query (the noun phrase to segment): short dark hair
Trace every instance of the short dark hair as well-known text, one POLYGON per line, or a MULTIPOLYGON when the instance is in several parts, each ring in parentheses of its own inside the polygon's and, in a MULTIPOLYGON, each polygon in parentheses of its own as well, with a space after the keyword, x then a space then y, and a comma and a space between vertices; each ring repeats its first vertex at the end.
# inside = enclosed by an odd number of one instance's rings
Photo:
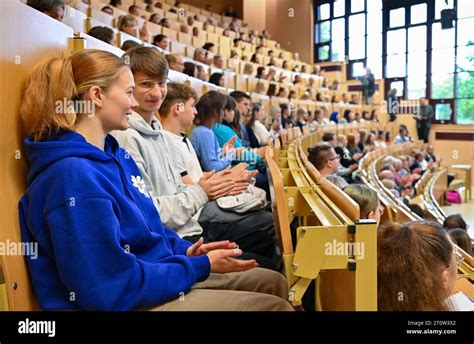
POLYGON ((215 44, 211 42, 208 42, 204 44, 202 48, 206 50, 208 50, 214 47, 215 45, 215 44))
POLYGON ((164 40, 164 39, 168 37, 167 36, 162 34, 158 34, 154 37, 153 41, 153 45, 154 43, 155 45, 160 42, 164 40))
POLYGON ((445 229, 457 228, 461 228, 465 230, 467 230, 467 225, 466 223, 460 214, 454 214, 446 217, 444 221, 443 226, 445 229))
POLYGON ((142 45, 133 40, 127 40, 122 44, 121 49, 122 50, 126 52, 131 49, 137 47, 141 46, 142 45))
POLYGON ((183 103, 187 102, 190 99, 198 99, 196 92, 189 86, 185 84, 175 83, 177 82, 172 82, 168 85, 168 89, 166 97, 163 102, 159 110, 160 117, 166 117, 169 115, 171 108, 174 104, 182 102, 183 103))
POLYGON ((325 142, 321 143, 320 143, 313 147, 308 148, 308 160, 319 170, 323 169, 325 165, 329 160, 331 155, 331 153, 334 149, 331 145, 325 142))
POLYGON ((110 44, 110 43, 113 39, 114 35, 114 31, 111 28, 103 26, 97 26, 90 29, 87 34, 93 37, 110 44))
POLYGON ((129 65, 132 72, 134 74, 138 72, 141 72, 155 79, 160 80, 167 78, 169 70, 168 64, 163 54, 156 49, 151 47, 140 46, 131 49, 126 52, 123 56, 124 59, 128 60, 129 65))
POLYGON ((65 8, 64 1, 62 0, 27 0, 27 5, 41 12, 46 12, 51 11, 59 7, 65 8))
POLYGON ((331 132, 327 132, 323 134, 322 139, 323 142, 327 142, 335 139, 335 133, 331 132))
POLYGON ((240 91, 234 91, 229 94, 229 95, 235 99, 238 104, 242 99, 244 99, 245 98, 250 100, 251 99, 249 95, 247 93, 240 91))
POLYGON ((219 83, 220 79, 225 75, 222 73, 213 73, 210 78, 209 81, 211 83, 215 85, 220 86, 219 83))

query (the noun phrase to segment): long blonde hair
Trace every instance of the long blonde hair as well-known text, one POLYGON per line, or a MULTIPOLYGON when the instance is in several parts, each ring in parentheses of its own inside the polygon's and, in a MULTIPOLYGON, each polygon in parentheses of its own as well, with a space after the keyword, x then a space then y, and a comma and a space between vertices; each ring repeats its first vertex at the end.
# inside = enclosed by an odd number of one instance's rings
POLYGON ((73 130, 80 114, 75 112, 74 108, 67 106, 58 107, 58 102, 74 102, 82 100, 86 92, 93 86, 97 86, 106 91, 119 77, 124 67, 128 67, 125 61, 109 52, 91 49, 79 52, 69 57, 50 58, 35 66, 27 81, 20 112, 27 134, 32 136, 35 141, 44 140, 61 129, 73 130))

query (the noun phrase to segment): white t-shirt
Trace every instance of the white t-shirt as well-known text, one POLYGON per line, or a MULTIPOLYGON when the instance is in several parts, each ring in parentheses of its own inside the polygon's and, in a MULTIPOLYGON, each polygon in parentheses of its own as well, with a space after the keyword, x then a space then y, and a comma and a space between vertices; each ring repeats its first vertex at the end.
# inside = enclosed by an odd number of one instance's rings
POLYGON ((188 175, 191 179, 193 183, 197 183, 203 174, 198 158, 190 140, 183 134, 177 135, 168 131, 163 130, 164 135, 168 136, 174 143, 178 154, 180 155, 175 157, 176 163, 179 166, 184 166, 186 170, 182 175, 183 176, 188 175))

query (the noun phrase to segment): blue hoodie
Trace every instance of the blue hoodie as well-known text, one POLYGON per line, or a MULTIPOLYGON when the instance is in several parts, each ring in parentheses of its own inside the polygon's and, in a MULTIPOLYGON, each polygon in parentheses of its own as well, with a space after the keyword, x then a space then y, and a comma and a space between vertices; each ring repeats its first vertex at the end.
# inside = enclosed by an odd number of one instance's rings
POLYGON ((195 282, 205 280, 211 271, 208 256, 186 257, 186 250, 191 244, 181 239, 171 230, 163 226, 134 161, 118 144, 112 136, 106 136, 104 152, 90 144, 78 132, 64 131, 44 142, 33 142, 29 137, 25 141, 26 155, 30 165, 27 182, 28 188, 19 205, 20 223, 24 242, 38 242, 38 258, 27 257, 32 284, 40 306, 45 309, 124 310, 154 306, 179 297, 181 293, 187 293, 195 282))

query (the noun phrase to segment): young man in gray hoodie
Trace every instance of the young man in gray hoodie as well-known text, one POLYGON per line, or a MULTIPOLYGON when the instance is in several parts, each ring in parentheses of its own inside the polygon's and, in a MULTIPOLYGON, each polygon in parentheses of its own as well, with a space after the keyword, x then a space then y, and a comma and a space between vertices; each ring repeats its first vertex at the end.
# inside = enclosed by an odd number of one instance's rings
POLYGON ((129 119, 129 129, 113 133, 123 148, 127 150, 139 168, 146 186, 159 212, 163 224, 174 229, 181 238, 196 242, 202 236, 205 241, 229 240, 237 243, 244 252, 244 258, 254 258, 263 267, 277 269, 278 263, 273 261, 277 256, 275 252, 275 238, 269 230, 233 223, 214 222, 205 224, 203 229, 197 220, 201 208, 210 200, 238 191, 241 185, 236 186, 236 179, 231 170, 226 170, 219 173, 211 172, 202 177, 198 184, 184 185, 181 179, 186 167, 174 164, 174 158, 177 154, 173 141, 163 134, 161 124, 155 116, 155 114, 166 96, 168 80, 168 65, 163 55, 153 48, 138 47, 129 51, 125 56, 129 63, 134 77, 136 86, 133 94, 139 105, 129 119))

